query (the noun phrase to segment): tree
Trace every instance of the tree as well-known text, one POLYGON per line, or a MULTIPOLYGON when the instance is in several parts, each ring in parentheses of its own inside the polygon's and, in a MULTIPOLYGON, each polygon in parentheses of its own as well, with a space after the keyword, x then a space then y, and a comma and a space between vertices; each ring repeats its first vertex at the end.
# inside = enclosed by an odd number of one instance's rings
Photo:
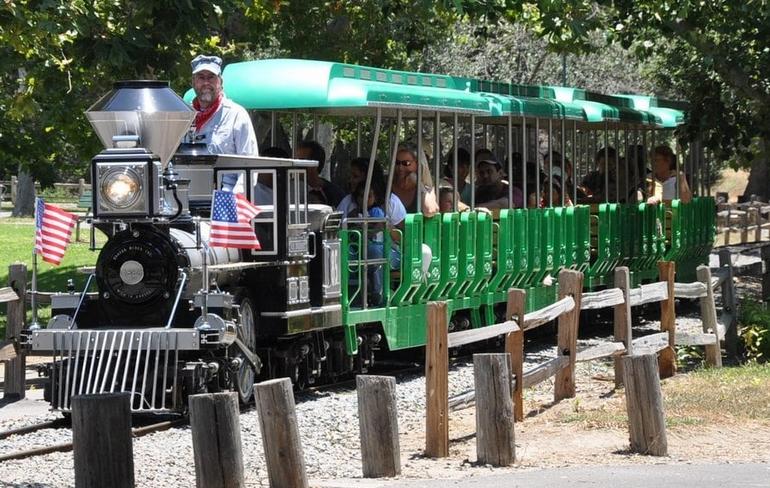
MULTIPOLYGON (((5 116, 0 119, 0 175, 28 171, 45 186, 62 174, 85 176, 85 164, 100 146, 82 113, 118 79, 168 79, 179 93, 189 88, 189 60, 200 52, 220 54, 226 61, 278 55, 343 61, 397 68, 406 66, 410 57, 450 27, 457 14, 451 7, 429 1, 387 0, 356 2, 322 0, 261 2, 225 0, 216 3, 179 0, 119 2, 108 0, 37 0, 9 0, 0 5, 0 108, 5 116)), ((29 207, 17 213, 32 213, 29 207)))
POLYGON ((619 41, 643 59, 654 59, 657 67, 652 72, 659 83, 682 94, 690 104, 688 123, 679 136, 690 139, 701 133, 708 147, 724 159, 732 157, 735 164, 753 164, 747 193, 755 193, 767 197, 770 192, 767 174, 770 143, 770 51, 766 44, 770 30, 770 3, 766 0, 746 0, 739 2, 728 0, 559 0, 538 0, 527 2, 466 2, 460 6, 469 6, 469 15, 500 16, 527 24, 557 52, 584 52, 590 48, 590 32, 603 32, 609 41, 619 41))
POLYGON ((590 41, 594 49, 584 53, 560 55, 548 49, 548 41, 538 37, 524 24, 509 22, 503 19, 481 25, 466 18, 456 23, 449 37, 433 44, 426 49, 414 68, 460 76, 475 77, 492 80, 509 80, 514 83, 524 84, 563 85, 562 64, 564 55, 568 66, 566 84, 603 93, 635 92, 650 93, 654 88, 653 84, 646 80, 642 72, 642 64, 633 55, 617 43, 607 45, 603 36, 598 33, 592 35, 590 41))

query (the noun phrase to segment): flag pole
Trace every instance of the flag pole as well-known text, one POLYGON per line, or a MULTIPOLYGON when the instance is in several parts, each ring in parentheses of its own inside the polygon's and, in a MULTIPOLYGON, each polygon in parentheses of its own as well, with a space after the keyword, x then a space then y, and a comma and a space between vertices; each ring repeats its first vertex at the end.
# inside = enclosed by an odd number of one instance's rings
POLYGON ((37 305, 37 270, 38 266, 37 259, 38 252, 37 245, 37 235, 40 230, 37 225, 39 208, 36 201, 35 211, 36 227, 35 239, 36 241, 33 247, 32 264, 31 302, 32 316, 32 321, 28 329, 39 329, 37 305))

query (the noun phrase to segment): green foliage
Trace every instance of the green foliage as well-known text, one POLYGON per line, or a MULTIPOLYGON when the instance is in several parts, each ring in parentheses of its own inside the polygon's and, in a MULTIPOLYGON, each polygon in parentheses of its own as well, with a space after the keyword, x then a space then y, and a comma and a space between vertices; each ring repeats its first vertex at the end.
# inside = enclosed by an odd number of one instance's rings
POLYGON ((24 165, 47 187, 63 173, 73 177, 86 177, 85 164, 101 147, 82 113, 119 79, 167 79, 178 93, 189 88, 189 60, 201 52, 220 54, 227 61, 282 55, 301 58, 330 59, 395 68, 405 68, 412 56, 436 39, 442 37, 457 15, 454 3, 398 0, 351 2, 323 0, 254 2, 241 0, 225 0, 215 3, 184 0, 119 2, 108 0, 79 0, 39 1, 17 0, 0 3, 0 110, 4 115, 0 120, 0 177, 6 177, 24 165))
MULTIPOLYGON (((449 38, 445 41, 435 43, 425 50, 420 64, 413 68, 456 75, 496 80, 510 80, 516 83, 562 85, 562 56, 549 50, 547 40, 538 37, 528 26, 503 20, 481 26, 474 20, 464 19, 456 23, 449 38)), ((588 40, 593 48, 588 52, 566 54, 567 72, 566 84, 604 93, 633 92, 650 93, 653 89, 652 84, 645 81, 642 71, 643 64, 634 58, 632 54, 617 43, 608 45, 602 35, 594 32, 588 40)))
POLYGON ((694 369, 692 368, 703 366, 705 358, 704 354, 704 350, 702 347, 686 346, 676 346, 677 364, 681 367, 688 369, 694 369))
POLYGON ((762 303, 750 300, 746 300, 741 304, 740 317, 740 335, 743 341, 746 355, 748 359, 763 362, 770 360, 770 310, 762 303))

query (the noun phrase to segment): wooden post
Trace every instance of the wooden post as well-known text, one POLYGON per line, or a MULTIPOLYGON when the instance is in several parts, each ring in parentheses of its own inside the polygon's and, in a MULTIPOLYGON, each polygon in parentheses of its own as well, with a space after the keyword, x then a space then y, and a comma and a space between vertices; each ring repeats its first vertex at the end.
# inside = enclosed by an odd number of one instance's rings
POLYGON ((668 346, 663 349, 659 352, 659 367, 661 378, 667 378, 676 375, 676 353, 674 349, 676 339, 675 304, 674 282, 675 276, 675 263, 672 261, 659 261, 658 264, 660 281, 664 281, 668 283, 668 298, 660 302, 661 312, 661 331, 668 331, 668 346))
POLYGON ((448 315, 446 302, 429 302, 428 307, 427 325, 428 329, 426 349, 426 443, 425 454, 430 458, 447 457, 449 453, 448 412, 448 315))
POLYGON ((667 443, 665 421, 656 354, 646 354, 634 356, 623 356, 624 381, 626 393, 626 404, 628 416, 631 450, 639 453, 660 456, 667 456, 667 443))
POLYGON ((706 358, 706 363, 711 366, 718 367, 722 367, 721 349, 721 345, 718 327, 713 291, 711 287, 711 272, 709 267, 704 265, 699 265, 696 271, 698 280, 706 286, 706 296, 700 298, 700 304, 703 332, 709 332, 710 328, 715 337, 715 344, 705 346, 706 358))
POLYGON ((255 393, 266 464, 268 473, 269 486, 279 488, 288 487, 295 488, 307 488, 308 484, 304 459, 299 433, 291 380, 286 377, 262 382, 255 385, 255 393))
POLYGON ((390 477, 401 474, 398 420, 396 396, 396 382, 394 377, 388 376, 372 376, 360 375, 356 377, 363 476, 367 478, 390 477))
POLYGON ((753 222, 755 226, 754 242, 761 242, 762 235, 761 226, 761 222, 760 213, 758 208, 755 207, 751 209, 753 216, 753 222))
MULTIPOLYGON (((622 291, 624 299, 624 303, 614 306, 614 341, 623 343, 628 355, 633 354, 631 309, 630 302, 630 275, 628 267, 616 267, 614 275, 614 286, 622 291)), ((614 364, 615 386, 617 389, 623 385, 623 363, 620 357, 614 357, 614 364)))
POLYGON ((555 377, 554 392, 554 400, 559 401, 565 398, 571 398, 575 396, 575 371, 579 320, 581 305, 581 299, 583 284, 583 274, 577 271, 562 269, 559 274, 559 300, 569 296, 573 297, 575 304, 574 308, 569 312, 562 314, 558 319, 557 346, 557 354, 570 357, 568 365, 557 372, 555 377))
MULTIPOLYGON (((8 302, 7 311, 6 341, 17 341, 21 331, 25 328, 26 318, 26 299, 27 269, 25 264, 17 263, 9 266, 9 273, 8 284, 19 297, 16 301, 8 302)), ((11 399, 24 399, 26 392, 26 358, 23 352, 5 364, 5 381, 4 398, 11 399)))
POLYGON ((725 326, 725 344, 727 357, 731 360, 737 359, 738 349, 737 316, 737 303, 734 285, 734 273, 730 251, 726 249, 719 250, 719 262, 721 269, 726 270, 726 275, 722 285, 722 321, 725 326))
POLYGON ((506 334, 505 341, 505 352, 509 355, 511 362, 511 373, 516 379, 515 385, 512 390, 512 398, 514 406, 514 416, 515 420, 520 422, 524 420, 523 396, 523 372, 524 352, 523 348, 524 342, 523 333, 524 319, 526 303, 526 291, 521 289, 510 289, 508 293, 508 299, 506 309, 506 320, 515 319, 519 325, 520 330, 506 334))
POLYGON ((515 443, 513 405, 510 390, 510 371, 508 365, 509 361, 508 354, 474 354, 474 377, 476 397, 476 415, 477 459, 479 463, 488 464, 495 466, 509 466, 515 461, 515 443))
POLYGON ((130 393, 108 393, 95 395, 80 395, 72 397, 72 434, 75 482, 77 488, 134 487, 134 464, 133 460, 130 401, 130 393))
POLYGON ((761 256, 763 263, 762 290, 762 301, 766 303, 770 303, 770 245, 766 244, 761 248, 761 256))
POLYGON ((17 196, 18 184, 18 177, 16 176, 11 176, 11 187, 10 194, 11 202, 15 205, 16 200, 17 196))
POLYGON ((81 177, 78 181, 78 197, 82 197, 85 191, 85 180, 81 177))
POLYGON ((189 397, 189 407, 196 478, 196 487, 201 488, 239 488, 245 486, 240 431, 238 397, 236 393, 214 393, 193 395, 189 397))

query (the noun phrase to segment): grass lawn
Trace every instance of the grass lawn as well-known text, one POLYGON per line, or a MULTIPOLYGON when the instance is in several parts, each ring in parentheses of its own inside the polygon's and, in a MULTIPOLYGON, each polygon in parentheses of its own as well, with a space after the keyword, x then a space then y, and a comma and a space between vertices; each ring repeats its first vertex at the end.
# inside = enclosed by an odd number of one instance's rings
MULTIPOLYGON (((65 291, 67 280, 72 277, 79 292, 85 284, 87 276, 78 272, 78 267, 94 265, 99 254, 95 251, 90 251, 87 242, 70 242, 61 265, 55 266, 38 259, 38 291, 65 291)), ((8 266, 13 263, 20 262, 27 264, 28 270, 28 288, 31 281, 32 252, 34 240, 34 221, 30 219, 16 219, 6 218, 0 220, 0 236, 2 237, 0 247, 0 286, 7 286, 8 280, 8 266)), ((0 309, 0 338, 4 338, 7 317, 6 304, 1 304, 0 309)), ((45 323, 50 316, 50 308, 46 307, 40 310, 41 321, 45 323)), ((81 240, 88 240, 88 229, 81 228, 81 240)), ((96 234, 100 236, 104 239, 100 232, 96 234)))
MULTIPOLYGON (((770 422, 770 363, 760 364, 752 362, 740 366, 694 370, 662 382, 662 388, 667 427, 673 428, 694 425, 723 425, 730 422, 739 423, 750 421, 770 422)), ((592 428, 609 428, 624 429, 627 425, 627 416, 623 401, 613 405, 603 404, 598 408, 584 409, 576 407, 574 412, 561 421, 565 422, 576 422, 592 428)))

